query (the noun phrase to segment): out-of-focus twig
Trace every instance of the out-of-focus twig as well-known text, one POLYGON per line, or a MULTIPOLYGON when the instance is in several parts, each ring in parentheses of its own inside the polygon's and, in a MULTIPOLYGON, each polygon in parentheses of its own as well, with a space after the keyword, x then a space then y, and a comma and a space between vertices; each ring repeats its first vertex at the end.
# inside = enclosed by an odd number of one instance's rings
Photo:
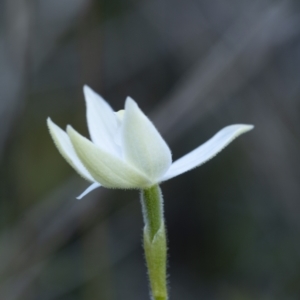
POLYGON ((11 128, 16 117, 21 111, 23 106, 25 97, 24 93, 26 77, 28 73, 28 60, 30 40, 32 29, 31 23, 32 13, 32 7, 28 1, 20 0, 4 1, 4 26, 6 30, 0 36, 0 63, 1 67, 0 74, 0 118, 1 122, 0 131, 0 156, 1 156, 5 143, 9 135, 11 128))
MULTIPOLYGON (((240 89, 264 67, 276 47, 286 41, 287 36, 285 32, 282 28, 289 28, 290 23, 294 20, 296 16, 292 16, 288 2, 280 2, 273 6, 261 7, 256 3, 256 9, 247 9, 242 13, 238 21, 225 33, 221 39, 211 50, 207 57, 201 59, 192 71, 186 75, 162 104, 157 106, 152 116, 154 121, 162 131, 168 134, 169 139, 172 140, 181 135, 203 116, 213 109, 221 101, 226 100, 240 89), (175 125, 180 123, 180 127, 175 125), (176 131, 171 129, 176 127, 176 131)), ((288 36, 293 39, 293 34, 288 36)))

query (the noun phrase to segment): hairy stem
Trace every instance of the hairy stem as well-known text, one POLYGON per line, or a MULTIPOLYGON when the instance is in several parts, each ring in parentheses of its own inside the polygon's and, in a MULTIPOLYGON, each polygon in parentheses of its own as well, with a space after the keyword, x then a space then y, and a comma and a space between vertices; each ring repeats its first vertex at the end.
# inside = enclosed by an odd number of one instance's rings
POLYGON ((158 185, 156 185, 141 191, 141 200, 145 225, 144 230, 144 247, 149 277, 152 296, 154 300, 168 300, 166 274, 167 249, 165 229, 163 213, 163 200, 161 191, 158 185))

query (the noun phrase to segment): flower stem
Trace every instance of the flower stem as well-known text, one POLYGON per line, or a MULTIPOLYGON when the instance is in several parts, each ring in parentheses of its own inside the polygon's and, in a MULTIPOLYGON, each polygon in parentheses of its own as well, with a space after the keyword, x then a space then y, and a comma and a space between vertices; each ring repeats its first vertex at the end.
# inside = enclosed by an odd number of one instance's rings
POLYGON ((167 250, 165 229, 163 211, 163 200, 161 191, 158 185, 155 185, 147 189, 141 191, 141 200, 145 225, 144 230, 144 247, 149 277, 152 296, 154 300, 167 300, 168 298, 167 289, 166 272, 167 250))

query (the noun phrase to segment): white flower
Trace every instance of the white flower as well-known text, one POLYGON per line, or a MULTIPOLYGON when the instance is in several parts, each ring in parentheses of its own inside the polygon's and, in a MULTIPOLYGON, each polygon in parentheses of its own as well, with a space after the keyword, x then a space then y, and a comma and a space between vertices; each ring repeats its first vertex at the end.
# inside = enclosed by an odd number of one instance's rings
POLYGON ((134 100, 128 97, 125 103, 125 110, 115 113, 104 99, 85 85, 84 91, 87 108, 87 120, 91 141, 81 135, 68 124, 66 132, 53 123, 49 117, 47 121, 51 135, 60 153, 75 170, 84 178, 92 183, 89 188, 80 195, 78 200, 96 188, 102 186, 109 188, 134 189, 144 189, 179 175, 201 165, 213 157, 238 136, 252 129, 252 125, 237 124, 225 127, 204 144, 172 163, 171 152, 167 144, 151 122, 140 109, 134 100))

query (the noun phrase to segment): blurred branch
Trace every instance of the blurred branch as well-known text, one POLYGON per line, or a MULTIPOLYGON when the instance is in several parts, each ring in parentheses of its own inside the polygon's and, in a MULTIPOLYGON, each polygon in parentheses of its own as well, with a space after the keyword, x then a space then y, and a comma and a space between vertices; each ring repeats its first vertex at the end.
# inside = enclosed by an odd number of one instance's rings
POLYGON ((40 0, 36 3, 26 0, 5 0, 4 5, 4 33, 0 34, 0 63, 1 67, 0 74, 0 118, 1 122, 0 131, 0 156, 14 124, 14 121, 23 109, 26 95, 26 85, 29 75, 33 70, 37 72, 49 54, 57 45, 57 40, 69 27, 82 10, 84 6, 89 4, 90 0, 49 1, 45 0, 40 0))
POLYGON ((5 8, 4 12, 5 28, 5 34, 0 34, 0 63, 1 67, 0 74, 0 117, 1 121, 0 132, 0 157, 2 154, 3 148, 11 130, 11 128, 16 117, 21 111, 23 107, 25 95, 24 96, 26 76, 28 72, 28 60, 30 40, 32 29, 31 23, 32 13, 32 7, 28 1, 22 0, 7 0, 4 4, 5 8))
POLYGON ((45 264, 44 263, 40 263, 30 267, 30 268, 11 277, 7 279, 2 283, 1 284, 1 297, 6 300, 13 300, 20 299, 20 298, 24 299, 23 295, 25 291, 27 291, 30 286, 34 283, 36 279, 42 271, 45 266, 45 264))
POLYGON ((163 133, 167 134, 170 140, 174 140, 190 128, 196 122, 214 108, 219 103, 227 99, 236 93, 260 71, 261 71, 268 62, 271 55, 279 45, 286 43, 287 38, 292 39, 299 31, 293 31, 292 34, 287 35, 285 29, 290 28, 291 21, 295 20, 297 16, 293 16, 290 10, 289 2, 283 2, 265 7, 262 7, 256 2, 254 7, 246 9, 234 25, 223 35, 221 39, 211 50, 207 57, 200 60, 194 69, 181 80, 164 102, 155 109, 152 118, 163 133))
POLYGON ((36 13, 35 17, 36 21, 35 32, 35 37, 32 49, 32 60, 34 71, 38 72, 41 66, 59 45, 59 39, 74 26, 81 15, 83 16, 93 0, 50 0, 52 1, 44 0, 38 0, 36 4, 36 13))

